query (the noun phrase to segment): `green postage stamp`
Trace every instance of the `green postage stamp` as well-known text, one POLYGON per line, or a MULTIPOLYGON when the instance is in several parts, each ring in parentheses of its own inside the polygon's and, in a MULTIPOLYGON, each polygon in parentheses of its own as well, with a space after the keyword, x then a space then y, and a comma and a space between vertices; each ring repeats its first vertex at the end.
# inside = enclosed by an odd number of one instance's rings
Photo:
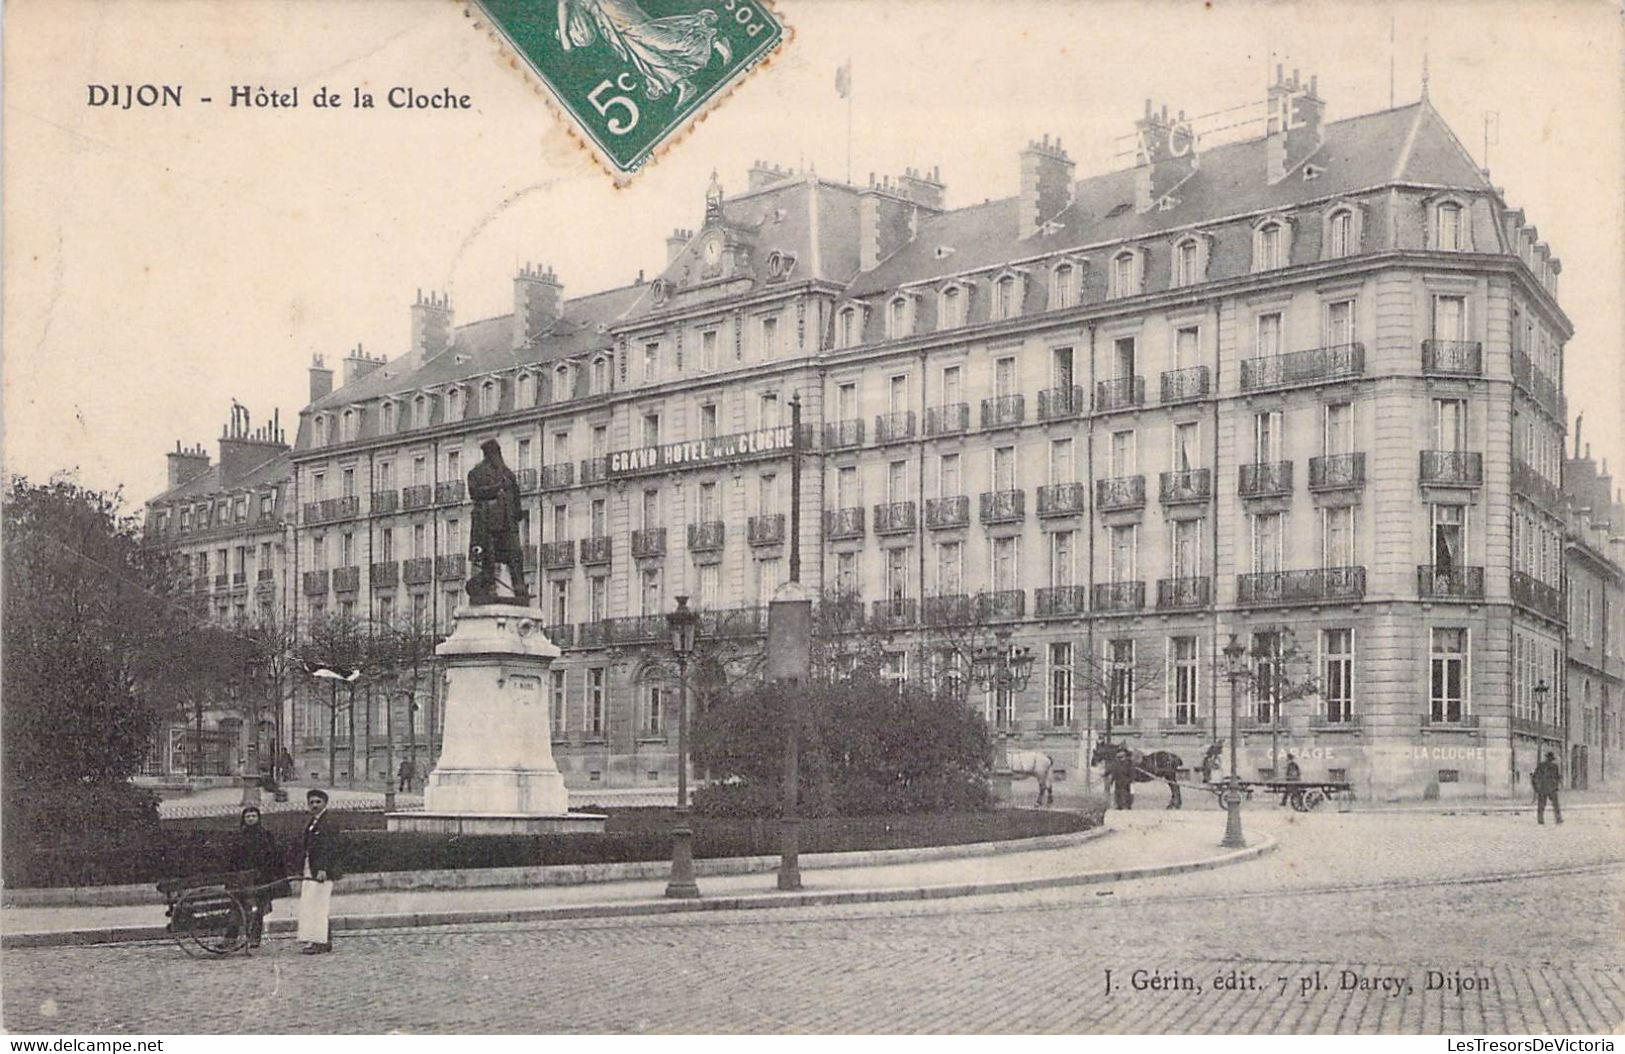
POLYGON ((495 28, 526 61, 607 162, 621 176, 636 171, 660 145, 689 124, 785 38, 784 25, 762 0, 475 0, 495 28))

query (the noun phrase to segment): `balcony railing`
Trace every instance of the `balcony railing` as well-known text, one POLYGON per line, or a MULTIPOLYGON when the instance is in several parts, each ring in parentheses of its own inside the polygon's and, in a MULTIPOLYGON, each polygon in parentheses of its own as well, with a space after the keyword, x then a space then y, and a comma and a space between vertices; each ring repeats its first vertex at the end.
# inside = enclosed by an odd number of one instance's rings
POLYGON ((1025 518, 1025 492, 1020 489, 1001 490, 982 492, 980 496, 980 521, 985 524, 1019 522, 1025 518))
POLYGON ((224 589, 228 587, 230 583, 230 574, 225 572, 214 575, 214 587, 217 589, 224 589))
POLYGON ((1145 402, 1144 387, 1144 378, 1139 376, 1113 378, 1097 382, 1095 408, 1097 412, 1106 412, 1142 406, 1145 402))
POLYGON ((1013 621, 1023 618, 1025 614, 1025 591, 1020 589, 1002 589, 982 594, 978 597, 977 610, 979 621, 986 622, 1013 621))
POLYGON ((1442 728, 1448 730, 1470 729, 1478 727, 1479 723, 1478 714, 1458 714, 1453 717, 1446 715, 1435 716, 1430 712, 1421 714, 1421 724, 1423 728, 1442 728))
POLYGON ((434 569, 434 557, 417 557, 404 561, 402 575, 404 582, 410 585, 424 584, 432 581, 434 569))
POLYGON ((461 480, 450 480, 436 483, 434 492, 436 504, 453 504, 462 502, 465 494, 465 483, 461 480))
POLYGON ((1037 516, 1042 517, 1063 516, 1080 514, 1085 511, 1087 500, 1086 484, 1076 482, 1041 485, 1037 491, 1037 516))
POLYGON ((1365 595, 1366 574, 1363 566, 1340 567, 1241 574, 1237 576, 1237 603, 1241 605, 1277 605, 1358 600, 1365 595))
POLYGON ((1427 339, 1422 342, 1422 370, 1425 375, 1475 377, 1482 376, 1482 346, 1480 342, 1451 340, 1427 339))
POLYGON ((1309 459, 1309 491, 1320 492, 1362 488, 1365 484, 1365 454, 1362 452, 1320 456, 1309 459))
MULTIPOLYGON (((580 463, 580 483, 587 484, 601 482, 607 478, 608 468, 608 454, 584 458, 580 463)), ((544 470, 544 487, 548 486, 546 474, 544 470)))
POLYGON ((608 643, 609 635, 608 619, 603 619, 585 621, 576 625, 574 635, 578 647, 587 648, 593 648, 602 647, 608 643))
POLYGON ((431 484, 418 484, 403 488, 401 492, 401 508, 408 510, 423 508, 431 504, 433 491, 431 484))
POLYGON ((666 530, 663 526, 633 530, 631 537, 631 553, 636 558, 648 558, 664 556, 666 552, 666 530))
POLYGON ((1136 611, 1144 609, 1145 595, 1145 585, 1143 581, 1124 581, 1122 582, 1096 583, 1093 589, 1092 607, 1097 612, 1103 613, 1136 611))
POLYGON ((352 565, 333 569, 332 574, 332 584, 335 592, 353 592, 359 589, 360 567, 352 565))
POLYGON ((1513 377, 1515 384, 1561 420, 1566 419, 1566 401, 1554 382, 1521 351, 1514 350, 1513 355, 1513 377))
POLYGON ((786 516, 781 513, 766 513, 750 517, 747 522, 748 541, 750 545, 757 546, 777 545, 784 543, 786 535, 786 516))
POLYGON ((257 570, 257 579, 259 583, 272 583, 275 579, 275 573, 273 568, 261 568, 257 570))
POLYGON ((1145 505, 1145 480, 1143 475, 1137 475, 1096 480, 1096 505, 1102 511, 1110 511, 1141 508, 1145 505))
POLYGON ((1560 590, 1522 572, 1512 571, 1510 583, 1512 597, 1515 603, 1559 621, 1563 619, 1562 599, 1560 590))
POLYGON ((690 524, 687 529, 687 546, 690 551, 713 551, 723 549, 725 540, 726 526, 725 521, 711 520, 690 524))
POLYGON ((393 513, 398 510, 400 503, 400 493, 395 489, 374 491, 371 496, 371 512, 376 515, 393 513))
POLYGON ((951 496, 927 499, 925 503, 925 526, 931 530, 964 527, 969 523, 969 498, 964 495, 951 496))
POLYGON ((1485 596, 1484 569, 1480 567, 1470 567, 1455 565, 1417 565, 1418 595, 1423 598, 1444 599, 1481 599, 1485 596))
POLYGON ((872 605, 871 627, 883 629, 912 627, 917 621, 918 613, 918 604, 914 598, 892 598, 874 601, 872 605))
POLYGON ((232 573, 232 585, 233 589, 245 587, 247 583, 247 575, 245 571, 237 571, 232 573))
POLYGON ((325 499, 315 502, 309 502, 304 505, 304 519, 307 524, 326 523, 344 519, 354 518, 359 512, 359 496, 352 496, 325 499))
POLYGON ((606 644, 627 644, 650 643, 665 640, 668 632, 668 626, 664 615, 642 615, 605 619, 607 634, 606 644))
POLYGON ((767 606, 752 606, 700 612, 699 634, 704 639, 722 639, 764 636, 767 631, 767 606))
POLYGON ((1086 608, 1087 587, 1080 585, 1066 585, 1040 588, 1035 592, 1035 615, 1040 618, 1076 615, 1083 614, 1086 608))
MULTIPOLYGON (((562 463, 542 466, 540 473, 540 487, 545 490, 553 490, 567 488, 574 484, 576 466, 573 462, 562 463)), ((587 477, 585 465, 589 462, 583 461, 583 479, 587 477)))
POLYGON ((826 510, 824 514, 824 527, 826 536, 832 540, 860 538, 865 534, 866 510, 861 507, 846 507, 826 510))
POLYGON ((925 597, 921 609, 921 624, 930 626, 966 625, 976 621, 976 611, 975 598, 965 594, 950 594, 925 597))
POLYGON ((435 577, 442 580, 460 579, 466 576, 467 564, 466 554, 460 553, 436 555, 435 560, 435 577))
POLYGON ((1211 601, 1211 579, 1206 576, 1159 579, 1156 605, 1159 610, 1177 610, 1207 607, 1211 601))
POLYGON ((1364 371, 1364 345, 1357 342, 1271 356, 1257 357, 1241 361, 1241 389, 1246 391, 1294 385, 1325 383, 1360 376, 1364 371))
POLYGON ((611 563, 613 542, 612 537, 605 535, 586 538, 581 540, 579 558, 581 564, 585 566, 596 565, 605 565, 611 563))
POLYGON ((1529 498, 1537 503, 1554 510, 1560 508, 1560 493, 1558 487, 1521 460, 1515 460, 1512 465, 1512 486, 1513 492, 1529 498))
POLYGON ((573 539, 541 543, 539 555, 541 566, 548 569, 567 569, 575 565, 575 545, 573 539))
POLYGON ((372 587, 376 589, 392 587, 398 584, 400 572, 399 562, 392 560, 372 563, 370 567, 370 579, 372 587))
POLYGON ((1020 424, 1024 419, 1025 403, 1024 396, 1020 394, 985 397, 981 404, 981 425, 984 429, 1008 427, 1020 424))
POLYGON ((916 428, 915 413, 911 411, 899 411, 876 416, 875 439, 877 443, 884 444, 903 441, 913 438, 916 428))
POLYGON ((1206 366, 1194 366, 1178 370, 1164 371, 1161 375, 1161 402, 1167 404, 1201 399, 1209 394, 1211 383, 1210 369, 1206 366))
POLYGON ((558 647, 565 648, 574 647, 577 628, 572 624, 564 623, 545 626, 543 632, 547 639, 558 647))
POLYGON ((1420 480, 1423 485, 1465 487, 1477 487, 1482 485, 1483 479, 1482 454, 1478 452, 1423 450, 1420 454, 1420 480))
POLYGON ((1161 472, 1159 483, 1160 502, 1164 505, 1190 504, 1206 502, 1210 499, 1212 491, 1212 472, 1207 468, 1161 472))
POLYGON ((1290 460, 1240 465, 1239 484, 1239 494, 1244 497, 1288 496, 1292 490, 1293 464, 1290 460))
POLYGON ((539 487, 539 474, 537 468, 520 468, 515 472, 519 488, 522 493, 534 493, 539 487))
POLYGON ((874 518, 874 532, 878 535, 905 533, 915 530, 917 525, 917 512, 915 502, 909 501, 879 503, 873 507, 874 518))
POLYGON ((936 436, 963 433, 969 429, 969 403, 960 402, 926 409, 925 434, 929 436, 936 436))
POLYGON ((861 446, 864 441, 864 421, 859 418, 824 424, 824 448, 831 450, 861 446))
POLYGON ((1038 394, 1037 414, 1039 421, 1048 421, 1072 418, 1080 415, 1086 410, 1086 402, 1083 387, 1075 385, 1041 390, 1038 394))
POLYGON ((328 591, 329 583, 329 572, 325 570, 304 571, 302 578, 303 592, 308 595, 317 595, 324 594, 328 591))

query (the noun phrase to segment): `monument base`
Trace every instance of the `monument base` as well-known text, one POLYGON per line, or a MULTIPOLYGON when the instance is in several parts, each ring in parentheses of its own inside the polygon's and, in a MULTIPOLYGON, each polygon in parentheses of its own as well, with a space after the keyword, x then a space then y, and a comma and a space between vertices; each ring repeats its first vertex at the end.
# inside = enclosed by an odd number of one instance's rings
POLYGON ((537 835, 550 834, 603 833, 607 818, 604 814, 566 813, 547 815, 523 814, 488 814, 421 812, 396 812, 386 814, 386 829, 391 832, 422 833, 449 835, 537 835))

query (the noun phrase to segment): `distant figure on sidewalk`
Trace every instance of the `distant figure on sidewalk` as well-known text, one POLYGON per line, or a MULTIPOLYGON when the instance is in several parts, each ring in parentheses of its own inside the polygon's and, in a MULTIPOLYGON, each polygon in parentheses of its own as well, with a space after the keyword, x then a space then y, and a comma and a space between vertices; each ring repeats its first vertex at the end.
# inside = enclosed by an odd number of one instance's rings
POLYGON ((1545 805, 1549 799, 1552 808, 1555 822, 1561 825, 1562 819, 1559 798, 1562 777, 1555 753, 1548 751, 1545 756, 1545 760, 1537 765, 1532 775, 1532 782, 1537 802, 1537 823, 1544 824, 1545 805))
POLYGON ((402 760, 398 770, 398 790, 404 792, 411 792, 416 775, 416 768, 412 758, 402 760))
POLYGON ((303 836, 302 875, 298 932, 298 939, 304 943, 303 954, 318 954, 332 951, 329 919, 333 887, 340 874, 338 867, 339 834, 333 823, 327 817, 328 795, 320 789, 312 789, 306 793, 310 816, 303 836))
MULTIPOLYGON (((1287 756, 1287 763, 1285 769, 1285 780, 1291 782, 1301 781, 1301 769, 1294 755, 1289 752, 1287 756)), ((1289 789, 1283 792, 1280 805, 1287 805, 1293 791, 1289 789)))
POLYGON ((1128 748, 1119 746, 1107 768, 1108 775, 1113 784, 1114 800, 1114 808, 1128 810, 1133 808, 1133 769, 1132 756, 1128 748))
POLYGON ((233 870, 254 872, 253 884, 257 890, 245 900, 248 910, 247 933, 249 947, 260 947, 265 916, 271 912, 274 898, 288 895, 291 891, 285 879, 286 874, 285 863, 273 836, 262 824, 260 809, 249 805, 241 811, 240 823, 232 849, 232 866, 233 870))

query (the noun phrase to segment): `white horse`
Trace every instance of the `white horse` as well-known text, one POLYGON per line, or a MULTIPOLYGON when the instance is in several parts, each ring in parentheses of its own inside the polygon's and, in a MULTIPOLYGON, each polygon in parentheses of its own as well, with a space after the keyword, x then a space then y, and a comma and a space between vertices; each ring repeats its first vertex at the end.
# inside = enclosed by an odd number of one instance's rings
POLYGON ((1053 789, 1051 775, 1054 761, 1050 755, 1036 751, 1018 751, 1008 753, 1006 763, 1012 779, 1036 778, 1038 785, 1037 805, 1053 804, 1053 789))

